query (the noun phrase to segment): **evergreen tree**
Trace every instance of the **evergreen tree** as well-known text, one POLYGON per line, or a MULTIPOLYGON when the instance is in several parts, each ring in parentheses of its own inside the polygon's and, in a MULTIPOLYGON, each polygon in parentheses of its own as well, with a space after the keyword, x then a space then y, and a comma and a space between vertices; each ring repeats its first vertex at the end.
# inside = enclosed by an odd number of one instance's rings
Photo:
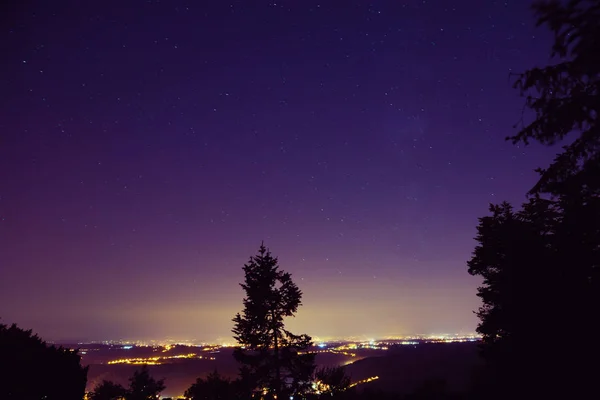
POLYGON ((81 367, 78 351, 49 345, 31 331, 21 329, 14 324, 10 326, 0 324, 0 386, 4 398, 19 400, 81 400, 85 393, 88 367, 81 367))
MULTIPOLYGON (((529 194, 549 194, 554 200, 554 207, 561 216, 556 220, 553 262, 556 266, 556 273, 565 283, 561 291, 565 300, 558 305, 560 320, 556 320, 558 325, 571 328, 577 326, 578 333, 589 334, 595 329, 594 319, 588 316, 597 314, 600 309, 600 247, 600 129, 598 118, 600 114, 600 18, 600 1, 596 0, 534 1, 533 9, 537 16, 539 25, 546 25, 553 32, 554 40, 551 56, 559 62, 542 68, 532 68, 520 76, 515 85, 526 98, 526 105, 535 115, 534 121, 523 127, 517 135, 511 138, 514 143, 533 140, 549 145, 559 142, 569 135, 574 136, 548 168, 540 169, 541 178, 529 194)), ((582 353, 593 357, 600 357, 600 345, 592 341, 582 353)))
POLYGON ((536 141, 551 146, 569 135, 575 135, 557 156, 548 168, 539 169, 540 179, 529 193, 531 197, 520 212, 514 212, 507 203, 491 207, 492 215, 480 219, 477 239, 479 243, 469 264, 469 273, 483 277, 483 284, 478 293, 484 303, 478 314, 481 321, 477 330, 483 335, 483 354, 487 362, 489 383, 494 384, 493 389, 487 391, 486 396, 520 396, 559 398, 582 398, 593 391, 594 375, 588 367, 600 356, 600 347, 596 341, 567 346, 556 344, 555 338, 592 335, 600 304, 599 266, 600 260, 600 129, 598 122, 600 99, 600 1, 596 0, 535 1, 533 7, 538 19, 538 25, 546 25, 555 36, 551 55, 559 61, 549 66, 531 69, 520 75, 515 85, 526 98, 526 107, 533 111, 535 118, 530 124, 521 123, 518 134, 510 138, 514 143, 536 141))
POLYGON ((234 358, 241 364, 241 380, 253 390, 264 390, 272 396, 283 398, 307 390, 314 370, 314 354, 300 354, 312 345, 312 338, 306 334, 296 335, 285 329, 284 318, 294 316, 301 304, 302 292, 292 280, 290 274, 279 269, 277 257, 275 259, 262 243, 257 255, 251 257, 248 263, 244 265, 245 281, 241 285, 245 293, 243 313, 237 314, 233 320, 235 324, 232 331, 239 346, 234 351, 234 358))
POLYGON ((164 379, 157 380, 152 377, 149 372, 148 368, 145 364, 140 370, 136 370, 133 375, 129 380, 130 384, 125 396, 126 400, 154 400, 158 399, 160 394, 165 388, 164 379))

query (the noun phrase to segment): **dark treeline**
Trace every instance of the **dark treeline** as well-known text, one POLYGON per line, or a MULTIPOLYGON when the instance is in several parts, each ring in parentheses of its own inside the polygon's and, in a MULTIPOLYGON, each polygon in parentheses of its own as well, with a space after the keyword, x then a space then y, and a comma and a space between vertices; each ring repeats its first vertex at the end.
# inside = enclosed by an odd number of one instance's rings
POLYGON ((93 391, 89 396, 93 400, 116 400, 120 399, 127 400, 138 400, 157 399, 162 391, 165 389, 164 380, 155 380, 149 373, 148 368, 145 366, 138 370, 129 378, 129 386, 126 388, 111 381, 105 380, 96 386, 93 391))
MULTIPOLYGON (((517 135, 507 138, 515 143, 538 142, 547 145, 567 141, 549 167, 539 169, 540 179, 527 194, 528 200, 519 209, 506 202, 490 206, 490 215, 480 218, 476 236, 477 246, 468 264, 468 273, 484 278, 478 294, 484 305, 476 312, 480 319, 477 331, 482 335, 481 356, 485 362, 483 368, 474 374, 472 388, 466 393, 449 393, 443 381, 429 381, 411 395, 399 395, 352 388, 343 367, 316 369, 313 355, 306 351, 312 346, 312 338, 305 334, 295 334, 285 329, 284 318, 294 316, 301 304, 302 292, 263 245, 244 267, 245 280, 241 285, 245 293, 243 312, 235 316, 233 334, 239 345, 234 354, 241 367, 237 380, 226 379, 216 371, 192 384, 185 394, 188 399, 244 399, 257 398, 416 399, 589 398, 598 396, 593 367, 600 354, 598 341, 591 337, 600 306, 600 133, 598 123, 600 95, 600 1, 596 0, 536 1, 533 6, 539 25, 548 27, 555 36, 551 52, 555 63, 545 67, 531 69, 517 76, 515 86, 525 98, 525 105, 535 116, 530 123, 520 122, 517 135)), ((48 345, 36 336, 15 326, 0 325, 0 383, 4 398, 24 400, 81 400, 84 396, 87 374, 76 351, 48 345)), ((146 367, 132 375, 128 388, 106 381, 102 382, 88 395, 93 399, 156 399, 165 386, 163 381, 152 378, 146 367)))
POLYGON ((21 329, 14 324, 9 326, 0 323, 0 387, 2 391, 2 397, 10 399, 35 400, 48 399, 81 400, 85 391, 87 380, 87 367, 81 367, 80 358, 77 351, 49 345, 31 331, 21 329))
POLYGON ((477 314, 481 320, 477 330, 483 336, 482 355, 487 364, 477 390, 486 398, 585 398, 597 393, 593 365, 597 362, 600 345, 591 335, 595 326, 600 303, 599 271, 600 265, 600 128, 598 124, 600 105, 600 2, 596 0, 536 1, 533 8, 538 18, 538 25, 544 25, 552 31, 555 39, 551 54, 556 63, 542 68, 533 68, 518 76, 515 85, 525 98, 526 106, 534 115, 532 123, 518 123, 519 132, 508 139, 515 143, 527 144, 531 141, 552 145, 566 139, 567 143, 557 155, 549 167, 537 169, 541 177, 528 194, 529 200, 518 211, 507 203, 490 206, 491 215, 480 219, 477 238, 478 244, 468 265, 469 273, 483 277, 483 284, 477 292, 483 303, 477 314))

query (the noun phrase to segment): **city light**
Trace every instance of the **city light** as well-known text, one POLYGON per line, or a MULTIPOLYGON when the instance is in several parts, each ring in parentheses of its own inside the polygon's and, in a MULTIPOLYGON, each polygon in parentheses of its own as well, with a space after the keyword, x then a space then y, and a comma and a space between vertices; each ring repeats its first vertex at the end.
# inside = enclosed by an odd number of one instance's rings
POLYGON ((108 362, 109 365, 116 364, 149 365, 157 365, 164 364, 164 361, 175 359, 196 359, 215 360, 215 357, 208 357, 200 356, 195 353, 191 353, 187 354, 178 355, 170 356, 162 356, 143 358, 136 358, 120 359, 109 361, 108 362))
POLYGON ((372 376, 374 377, 370 377, 350 384, 349 388, 355 387, 355 386, 363 384, 377 380, 380 377, 376 376, 372 376))

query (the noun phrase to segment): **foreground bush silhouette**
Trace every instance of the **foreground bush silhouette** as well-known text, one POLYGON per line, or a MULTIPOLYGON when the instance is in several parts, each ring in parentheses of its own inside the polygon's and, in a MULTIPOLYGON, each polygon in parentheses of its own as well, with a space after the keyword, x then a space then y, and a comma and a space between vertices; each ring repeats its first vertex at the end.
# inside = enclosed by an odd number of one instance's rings
POLYGON ((87 381, 87 367, 82 367, 80 363, 80 357, 76 351, 47 344, 30 330, 22 330, 14 324, 9 327, 0 323, 0 387, 2 391, 2 397, 6 399, 25 400, 81 400, 85 393, 85 388, 87 381))
POLYGON ((157 399, 162 391, 165 390, 164 379, 156 380, 149 373, 148 367, 144 365, 140 370, 136 370, 130 380, 129 388, 126 394, 126 400, 146 400, 157 399))
POLYGON ((186 391, 184 395, 185 398, 191 400, 233 400, 241 398, 237 382, 228 379, 223 377, 215 370, 205 378, 198 378, 195 383, 190 386, 186 391))
POLYGON ((351 382, 350 377, 346 373, 344 366, 338 366, 336 367, 323 367, 316 370, 314 380, 316 383, 319 390, 324 398, 338 395, 347 390, 350 386, 351 382))
POLYGON ((127 391, 122 385, 111 382, 113 381, 104 380, 94 388, 93 392, 91 392, 89 396, 91 400, 117 400, 124 399, 127 391))
POLYGON ((141 369, 135 371, 129 381, 129 387, 126 389, 122 386, 111 381, 105 380, 98 384, 90 394, 91 400, 154 400, 158 399, 160 394, 165 388, 164 379, 156 380, 150 374, 148 368, 144 365, 141 369))

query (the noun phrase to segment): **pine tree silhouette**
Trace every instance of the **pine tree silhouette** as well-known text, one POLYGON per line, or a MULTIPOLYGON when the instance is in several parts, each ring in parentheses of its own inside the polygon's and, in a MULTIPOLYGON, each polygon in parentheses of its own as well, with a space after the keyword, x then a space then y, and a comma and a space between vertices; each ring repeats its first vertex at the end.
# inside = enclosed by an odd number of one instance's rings
POLYGON ((250 258, 249 262, 244 266, 245 280, 241 285, 246 295, 243 301, 245 309, 233 319, 235 325, 232 331, 239 345, 234 351, 234 357, 242 364, 241 373, 242 381, 246 382, 252 390, 265 390, 270 395, 285 398, 308 389, 315 366, 313 354, 300 354, 312 345, 312 338, 306 334, 296 335, 285 329, 284 318, 294 316, 301 304, 302 293, 292 280, 290 274, 281 270, 278 265, 278 261, 261 243, 258 254, 250 258))

